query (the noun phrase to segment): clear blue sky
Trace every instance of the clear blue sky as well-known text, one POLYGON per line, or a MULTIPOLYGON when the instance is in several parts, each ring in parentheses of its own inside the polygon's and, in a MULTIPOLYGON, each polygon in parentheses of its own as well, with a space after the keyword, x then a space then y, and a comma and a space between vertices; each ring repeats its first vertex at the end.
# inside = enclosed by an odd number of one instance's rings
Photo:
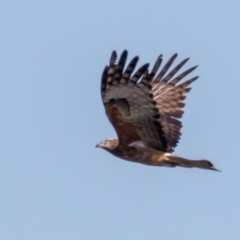
POLYGON ((168 240, 182 239, 187 240, 213 240, 240 239, 240 173, 239 140, 240 128, 239 124, 240 84, 239 74, 240 54, 240 4, 238 0, 224 1, 193 1, 189 0, 175 1, 115 1, 39 0, 33 1, 1 0, 0 5, 0 187, 0 239, 5 240, 86 240, 157 240, 161 239, 168 240), (175 52, 179 53, 178 62, 187 57, 192 57, 185 68, 200 64, 192 76, 199 75, 199 80, 192 85, 193 89, 187 99, 182 131, 183 135, 175 153, 184 157, 196 159, 210 159, 223 173, 194 169, 150 167, 120 160, 100 149, 95 149, 95 144, 102 140, 116 135, 106 116, 101 102, 99 89, 101 73, 114 49, 120 52, 127 48, 129 52, 129 58, 140 55, 140 64, 147 62, 153 63, 161 52, 165 61, 175 52))

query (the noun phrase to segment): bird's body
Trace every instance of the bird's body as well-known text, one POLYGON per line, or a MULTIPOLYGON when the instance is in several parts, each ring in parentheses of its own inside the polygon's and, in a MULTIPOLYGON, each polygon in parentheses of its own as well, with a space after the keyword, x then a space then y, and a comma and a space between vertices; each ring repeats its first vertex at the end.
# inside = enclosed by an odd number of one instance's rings
MULTIPOLYGON (((161 165, 160 161, 164 154, 164 152, 153 148, 151 146, 147 146, 144 142, 136 142, 132 144, 134 145, 129 146, 126 148, 119 144, 116 147, 109 151, 111 153, 115 156, 123 159, 129 161, 142 163, 148 165, 161 165)), ((110 143, 113 145, 116 143, 116 139, 111 139, 113 140, 106 140, 109 141, 114 141, 110 143)))
POLYGON ((117 54, 114 50, 111 57, 109 66, 105 68, 102 76, 101 93, 107 116, 117 132, 118 139, 106 139, 96 146, 103 148, 117 157, 129 161, 156 166, 168 166, 173 167, 177 166, 188 167, 195 167, 207 169, 216 170, 210 161, 204 160, 189 160, 175 156, 172 153, 180 138, 180 131, 182 124, 178 119, 182 117, 184 104, 185 94, 190 91, 189 85, 198 78, 196 77, 192 78, 182 83, 177 85, 179 81, 195 69, 196 67, 191 68, 174 78, 173 77, 178 71, 188 60, 187 58, 179 64, 166 75, 166 73, 178 54, 176 54, 167 62, 160 72, 156 75, 162 60, 161 55, 157 60, 151 72, 148 74, 148 64, 144 65, 132 74, 138 61, 138 57, 133 58, 125 70, 124 69, 127 56, 127 51, 123 52, 117 64, 116 63, 117 54))

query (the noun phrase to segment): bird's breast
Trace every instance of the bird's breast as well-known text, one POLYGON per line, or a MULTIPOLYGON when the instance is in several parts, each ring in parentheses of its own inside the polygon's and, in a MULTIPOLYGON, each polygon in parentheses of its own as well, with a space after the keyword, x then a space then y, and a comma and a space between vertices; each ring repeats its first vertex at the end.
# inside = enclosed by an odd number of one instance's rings
POLYGON ((141 148, 133 147, 128 147, 124 148, 120 146, 119 146, 111 153, 115 156, 128 161, 137 162, 149 165, 156 165, 156 161, 165 153, 152 148, 151 147, 145 148, 139 147, 141 148))

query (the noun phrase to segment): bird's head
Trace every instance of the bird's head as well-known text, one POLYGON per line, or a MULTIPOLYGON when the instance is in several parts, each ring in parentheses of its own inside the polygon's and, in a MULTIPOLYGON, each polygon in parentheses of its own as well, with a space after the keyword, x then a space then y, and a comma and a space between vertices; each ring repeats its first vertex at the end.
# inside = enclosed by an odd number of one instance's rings
POLYGON ((111 151, 118 146, 119 143, 117 139, 107 139, 105 140, 104 140, 97 144, 96 147, 99 147, 104 149, 108 151, 111 151))

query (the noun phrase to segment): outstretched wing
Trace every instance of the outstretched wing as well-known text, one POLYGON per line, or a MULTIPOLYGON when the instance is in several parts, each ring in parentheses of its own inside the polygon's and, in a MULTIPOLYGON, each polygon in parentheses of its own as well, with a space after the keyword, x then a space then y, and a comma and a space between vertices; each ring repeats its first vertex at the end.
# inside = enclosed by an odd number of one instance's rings
POLYGON ((110 64, 105 69, 102 76, 101 93, 104 106, 110 121, 116 130, 119 140, 119 144, 126 147, 131 143, 137 141, 143 141, 149 144, 154 148, 165 151, 172 151, 172 148, 175 147, 180 137, 181 122, 177 119, 182 113, 184 94, 190 89, 185 86, 190 84, 190 80, 180 85, 175 86, 177 82, 181 80, 186 75, 194 69, 188 70, 175 79, 170 80, 186 61, 181 63, 175 68, 165 77, 164 76, 176 56, 175 54, 169 61, 158 75, 154 78, 157 71, 160 66, 162 60, 161 55, 157 60, 150 75, 148 72, 148 64, 143 65, 132 75, 139 58, 134 57, 123 72, 127 56, 127 51, 123 52, 117 64, 116 63, 117 55, 115 51, 111 55, 110 64))
POLYGON ((178 54, 174 54, 165 65, 159 73, 152 82, 152 88, 153 98, 159 111, 160 115, 160 122, 165 135, 168 147, 168 151, 172 152, 174 147, 176 147, 180 139, 181 133, 182 123, 178 120, 182 117, 184 112, 183 109, 185 105, 184 101, 186 97, 186 93, 187 93, 192 89, 188 86, 199 77, 194 77, 180 84, 177 83, 194 70, 198 66, 195 66, 185 71, 176 77, 174 79, 174 76, 182 67, 189 59, 189 57, 181 62, 166 75, 167 72, 172 65, 178 54))

